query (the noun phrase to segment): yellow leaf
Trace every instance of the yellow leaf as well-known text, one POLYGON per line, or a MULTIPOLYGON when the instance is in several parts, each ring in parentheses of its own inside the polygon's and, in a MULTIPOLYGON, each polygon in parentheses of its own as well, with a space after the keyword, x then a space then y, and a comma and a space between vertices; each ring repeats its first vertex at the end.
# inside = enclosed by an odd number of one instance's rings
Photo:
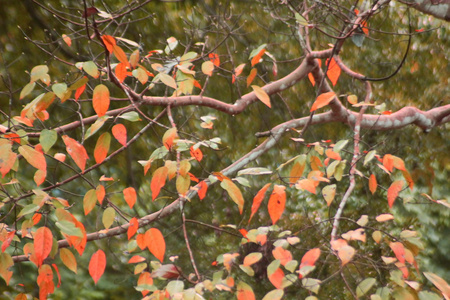
POLYGON ((270 98, 268 94, 260 87, 255 85, 253 85, 251 86, 259 100, 260 100, 270 108, 271 108, 270 98))

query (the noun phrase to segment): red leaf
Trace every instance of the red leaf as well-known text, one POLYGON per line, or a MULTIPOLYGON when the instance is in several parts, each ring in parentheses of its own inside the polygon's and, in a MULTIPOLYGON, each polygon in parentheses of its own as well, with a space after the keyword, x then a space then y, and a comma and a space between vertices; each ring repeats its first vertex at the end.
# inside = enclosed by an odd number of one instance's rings
POLYGON ((215 53, 211 53, 208 55, 211 61, 216 67, 219 67, 220 65, 220 61, 219 56, 215 53))
MULTIPOLYGON (((332 58, 328 68, 327 75, 331 82, 332 82, 333 86, 335 86, 337 82, 340 75, 341 71, 340 67, 339 67, 334 59, 335 58, 332 58)), ((330 59, 327 59, 327 65, 329 60, 330 59)))
POLYGON ((102 163, 105 159, 109 150, 111 137, 109 133, 105 132, 98 138, 94 151, 94 157, 97 164, 102 163))
POLYGON ((105 190, 104 186, 100 184, 100 185, 97 186, 96 191, 96 195, 97 199, 100 204, 101 205, 105 196, 105 190))
POLYGON ((128 262, 129 264, 142 262, 146 260, 144 257, 137 255, 135 255, 131 258, 130 258, 128 262))
POLYGON ((131 210, 136 202, 137 196, 135 189, 133 187, 129 187, 125 189, 124 188, 123 192, 125 200, 130 208, 131 210))
POLYGON ((256 68, 252 68, 248 77, 247 78, 247 87, 251 86, 250 85, 253 81, 257 74, 257 70, 256 68))
POLYGON ((126 127, 122 124, 117 124, 113 126, 112 131, 113 136, 115 137, 118 142, 124 146, 126 146, 127 142, 127 132, 126 127))
POLYGON ((161 232, 156 228, 151 228, 145 232, 145 238, 146 244, 149 250, 156 258, 162 262, 163 262, 165 253, 165 249, 166 247, 164 238, 161 232))
POLYGON ((123 63, 119 63, 118 65, 117 63, 115 70, 115 74, 120 83, 121 83, 124 81, 128 74, 127 71, 127 65, 123 63))
POLYGON ((154 201, 158 195, 161 189, 165 184, 168 173, 168 168, 164 166, 157 169, 154 173, 151 182, 152 200, 154 201))
POLYGON ((271 183, 267 183, 263 188, 261 188, 255 196, 253 200, 251 211, 251 215, 249 220, 248 222, 249 224, 252 218, 259 208, 262 201, 263 201, 265 194, 271 183))
POLYGON ((59 271, 59 270, 56 264, 52 264, 52 266, 55 270, 57 274, 58 280, 58 282, 57 287, 59 288, 61 284, 61 277, 59 271))
POLYGON ((113 51, 114 46, 116 45, 116 41, 114 37, 109 35, 104 35, 100 37, 102 38, 102 39, 105 44, 107 49, 109 53, 112 53, 113 51))
POLYGON ((95 87, 95 88, 93 92, 93 107, 95 111, 99 117, 103 116, 108 110, 110 103, 110 94, 109 90, 105 85, 101 84, 100 84, 95 87))
POLYGON ((388 189, 387 194, 388 204, 391 209, 397 197, 399 192, 402 190, 403 186, 403 181, 399 180, 394 182, 393 182, 389 188, 388 189))
POLYGON ((135 233, 136 233, 139 227, 138 221, 139 220, 135 217, 131 219, 129 223, 130 224, 127 230, 128 241, 135 233))
POLYGON ((51 251, 53 243, 53 237, 52 233, 50 229, 46 227, 41 227, 39 228, 38 228, 34 236, 34 249, 36 257, 38 267, 42 265, 43 261, 47 258, 51 251))
POLYGON ((10 244, 12 241, 15 235, 15 230, 12 231, 7 233, 6 237, 3 241, 3 243, 1 247, 1 252, 3 253, 10 244))
POLYGON ((75 96, 75 100, 78 100, 81 95, 84 91, 86 87, 86 84, 83 84, 82 86, 76 89, 75 96))
POLYGON ((203 157, 203 154, 201 150, 199 149, 201 148, 194 149, 194 146, 191 146, 190 148, 190 152, 191 156, 197 160, 197 161, 201 161, 203 157))
POLYGON ((278 221, 282 214, 285 208, 286 197, 285 188, 287 187, 280 185, 275 185, 272 193, 268 203, 268 211, 270 216, 273 223, 274 224, 278 221))
POLYGON ((390 247, 394 253, 399 262, 404 263, 405 263, 405 249, 403 244, 399 242, 391 242, 389 246, 391 246, 390 247))
POLYGON ((377 188, 377 182, 376 178, 374 174, 371 174, 369 178, 369 188, 372 194, 374 194, 377 188))
POLYGON ((208 186, 205 181, 201 181, 199 184, 199 188, 198 193, 200 200, 203 200, 205 198, 208 187, 208 186))
POLYGON ((84 146, 79 143, 75 140, 71 138, 66 135, 65 134, 62 138, 66 146, 66 149, 68 153, 72 158, 80 169, 81 169, 83 173, 85 169, 86 160, 89 158, 85 149, 84 146))
POLYGON ((93 279, 95 283, 96 284, 103 274, 106 266, 106 257, 104 252, 100 249, 98 251, 93 254, 90 260, 89 265, 89 273, 90 275, 93 279))
POLYGON ((329 104, 336 96, 334 92, 329 92, 319 95, 313 104, 310 111, 312 112, 329 104))
POLYGON ((260 50, 259 53, 254 56, 251 61, 251 64, 252 68, 255 64, 259 63, 262 57, 266 51, 266 49, 264 48, 260 50))

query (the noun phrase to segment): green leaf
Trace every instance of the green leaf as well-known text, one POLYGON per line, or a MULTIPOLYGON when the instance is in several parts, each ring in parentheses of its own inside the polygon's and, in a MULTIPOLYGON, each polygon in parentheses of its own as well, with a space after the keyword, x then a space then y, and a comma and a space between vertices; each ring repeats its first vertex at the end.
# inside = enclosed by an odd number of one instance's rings
POLYGON ((57 83, 52 86, 52 90, 59 98, 63 98, 65 94, 67 91, 67 84, 63 83, 57 83))
POLYGON ((85 72, 94 78, 98 78, 100 74, 98 69, 96 65, 93 61, 86 61, 88 62, 84 62, 82 67, 85 72))
POLYGON ((174 79, 170 76, 164 73, 159 73, 156 77, 155 75, 155 80, 158 79, 167 86, 173 88, 173 89, 177 89, 177 84, 174 79))
POLYGON ((32 92, 35 86, 36 85, 34 81, 32 82, 31 82, 26 85, 25 86, 20 93, 19 100, 23 99, 25 97, 32 92))
POLYGON ((376 154, 376 150, 371 150, 373 151, 368 152, 364 159, 364 165, 368 164, 367 163, 373 159, 376 154))
POLYGON ((341 140, 339 141, 334 145, 333 150, 334 152, 339 153, 340 151, 341 150, 347 145, 348 141, 349 140, 341 140))
POLYGON ((249 54, 249 59, 253 58, 256 55, 263 49, 267 46, 267 44, 263 44, 261 45, 257 48, 251 51, 250 56, 249 54))
POLYGON ((18 218, 25 215, 36 212, 40 207, 39 205, 33 204, 28 204, 21 210, 18 216, 18 218))
POLYGON ((251 266, 239 265, 239 268, 248 275, 252 277, 253 277, 255 273, 254 272, 254 271, 251 266))
POLYGON ((85 195, 83 201, 83 206, 85 215, 88 215, 96 205, 97 201, 96 191, 94 189, 90 189, 85 195))
POLYGON ((55 130, 42 129, 39 139, 39 141, 43 148, 44 152, 46 152, 47 153, 55 143, 57 139, 57 134, 55 130))
POLYGON ((295 17, 299 25, 304 26, 308 26, 308 22, 307 21, 303 16, 298 13, 295 13, 295 17))
POLYGON ((169 282, 166 287, 166 291, 173 297, 175 294, 183 292, 184 288, 184 282, 180 280, 175 280, 169 282))
POLYGON ((95 123, 90 126, 86 132, 85 135, 84 139, 86 140, 97 132, 104 124, 109 118, 112 118, 109 116, 102 116, 95 121, 95 123))
POLYGON ((74 83, 68 88, 71 90, 75 90, 81 87, 86 84, 89 80, 86 76, 83 76, 74 83))
POLYGON ((302 283, 303 287, 311 291, 316 294, 318 294, 320 287, 321 281, 317 279, 308 278, 304 278, 303 280, 302 278, 302 283))
POLYGON ((283 298, 284 293, 283 289, 276 289, 271 291, 264 296, 262 300, 279 300, 283 298))
POLYGON ((109 207, 103 212, 102 221, 102 222, 105 228, 108 229, 110 228, 114 221, 116 214, 115 210, 111 207, 109 207))
POLYGON ((75 226, 76 225, 72 222, 63 220, 55 223, 58 228, 64 233, 71 236, 83 237, 83 235, 81 229, 75 226))
POLYGON ((356 291, 357 297, 361 297, 365 295, 373 286, 376 283, 376 279, 374 278, 367 278, 364 280, 357 286, 356 291))
POLYGON ((255 167, 253 168, 249 168, 238 171, 237 176, 248 175, 261 175, 272 174, 272 170, 271 172, 269 169, 261 167, 255 167))
POLYGON ((131 111, 133 112, 128 112, 121 115, 117 118, 121 118, 132 122, 141 121, 140 117, 139 119, 139 114, 137 112, 131 111))
POLYGON ((35 66, 31 71, 31 75, 30 73, 31 78, 31 82, 34 82, 40 79, 43 81, 45 80, 47 74, 49 70, 47 66, 48 65, 37 65, 39 66, 35 66), (44 80, 42 80, 43 78, 44 80))

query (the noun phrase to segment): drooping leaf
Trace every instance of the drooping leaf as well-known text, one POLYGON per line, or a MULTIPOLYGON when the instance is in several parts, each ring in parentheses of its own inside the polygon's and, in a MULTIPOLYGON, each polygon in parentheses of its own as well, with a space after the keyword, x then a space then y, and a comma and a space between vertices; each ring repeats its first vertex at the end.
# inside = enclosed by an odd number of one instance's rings
POLYGON ((374 174, 371 174, 369 178, 369 189, 373 195, 376 191, 377 187, 377 182, 376 178, 374 174))
POLYGON ((285 191, 286 187, 281 185, 275 185, 272 193, 269 199, 268 206, 269 215, 270 215, 273 224, 277 224, 276 223, 279 219, 284 211, 286 199, 286 195, 285 191))
POLYGON ((46 227, 39 227, 34 235, 34 250, 36 257, 38 267, 39 266, 41 266, 45 258, 46 259, 50 253, 52 249, 53 241, 53 237, 52 233, 50 229, 46 227))
POLYGON ((247 78, 247 87, 249 87, 253 81, 257 74, 257 70, 256 68, 252 68, 248 77, 247 78))
POLYGON ((104 252, 100 249, 98 251, 93 254, 90 260, 89 265, 89 273, 90 275, 93 279, 95 284, 97 284, 99 280, 102 276, 105 270, 106 264, 106 257, 104 252))
POLYGON ((270 108, 271 108, 270 98, 268 94, 260 87, 255 85, 253 85, 251 86, 256 95, 261 102, 262 102, 270 108))
POLYGON ((333 185, 329 185, 325 186, 322 190, 322 194, 324 198, 327 203, 327 206, 330 206, 335 197, 336 193, 336 186, 334 183, 333 185))
POLYGON ((131 209, 132 209, 137 199, 137 195, 135 190, 133 187, 129 187, 123 190, 124 198, 130 208, 131 209))
POLYGON ((74 255, 69 249, 65 248, 61 248, 59 251, 59 255, 61 260, 67 268, 74 272, 76 275, 77 271, 77 263, 76 259, 74 255))
POLYGON ((267 191, 271 184, 272 183, 268 183, 262 187, 255 196, 253 200, 251 211, 251 215, 248 222, 249 223, 259 208, 261 203, 262 202, 267 191))
POLYGON ((323 93, 319 95, 313 104, 310 110, 312 112, 329 104, 336 96, 334 92, 326 92, 328 93, 323 93))
POLYGON ((99 138, 97 141, 94 151, 94 157, 97 164, 98 164, 104 161, 107 156, 109 150, 111 137, 109 133, 108 132, 104 132, 99 138))
POLYGON ((400 191, 402 190, 403 186, 403 181, 401 180, 397 180, 399 181, 394 181, 388 189, 387 192, 387 197, 389 206, 391 209, 400 191))
POLYGON ((62 138, 66 146, 66 149, 69 155, 70 155, 82 172, 84 172, 86 163, 86 160, 89 158, 85 149, 84 146, 79 143, 75 140, 71 138, 66 135, 65 134, 62 138))
POLYGON ((244 199, 240 190, 230 179, 226 178, 222 180, 221 184, 220 184, 222 188, 226 190, 231 199, 237 204, 241 215, 243 211, 244 199))
MULTIPOLYGON (((332 58, 329 64, 329 66, 327 72, 327 76, 330 80, 332 82, 333 86, 335 86, 339 78, 341 71, 340 67, 338 65, 334 59, 335 58, 332 58)), ((328 64, 328 59, 327 61, 327 66, 328 64)))
POLYGON ((23 145, 18 148, 19 153, 25 158, 27 162, 37 169, 40 170, 46 170, 47 166, 44 154, 42 152, 38 151, 27 145, 23 145))
POLYGON ((100 84, 95 87, 95 88, 93 92, 93 107, 98 116, 101 117, 107 112, 110 104, 110 94, 109 90, 106 85, 100 84))
POLYGON ((156 258, 162 262, 163 262, 165 253, 166 246, 164 238, 162 234, 159 229, 155 228, 151 228, 145 232, 145 241, 147 246, 149 250, 156 258))
POLYGON ((101 205, 103 201, 106 194, 105 187, 101 184, 97 186, 95 192, 96 190, 96 195, 97 199, 100 204, 101 205))
POLYGON ((41 144, 44 151, 45 152, 47 153, 51 148, 53 146, 57 139, 57 134, 55 130, 42 129, 39 139, 40 144, 41 144))
POLYGON ((128 241, 135 233, 136 233, 139 227, 138 220, 136 217, 133 217, 130 221, 129 226, 127 232, 128 241))
POLYGON ((94 189, 90 189, 85 195, 83 199, 83 206, 85 215, 88 215, 96 205, 97 201, 96 191, 94 189))
POLYGON ((151 182, 152 200, 154 201, 158 195, 161 189, 165 184, 168 173, 168 168, 164 166, 159 168, 154 172, 151 182))
POLYGON ((82 66, 83 70, 88 74, 94 78, 98 78, 100 74, 100 73, 96 65, 93 61, 87 61, 82 64, 82 66))
POLYGON ((105 229, 109 229, 113 223, 116 215, 115 209, 111 207, 107 207, 103 213, 102 220, 103 226, 104 224, 105 229))

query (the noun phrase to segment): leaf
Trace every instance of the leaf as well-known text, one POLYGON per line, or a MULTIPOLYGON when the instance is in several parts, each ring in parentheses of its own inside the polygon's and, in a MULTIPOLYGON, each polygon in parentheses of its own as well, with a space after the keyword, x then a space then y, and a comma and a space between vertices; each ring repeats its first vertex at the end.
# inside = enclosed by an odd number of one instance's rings
POLYGON ((310 179, 301 179, 303 180, 299 180, 296 184, 295 187, 300 190, 306 190, 314 194, 316 194, 316 185, 314 181, 310 179))
POLYGON ((42 146, 43 149, 45 153, 47 153, 55 143, 57 139, 57 134, 55 130, 53 130, 43 129, 40 134, 39 138, 39 142, 42 146))
POLYGON ((102 35, 101 38, 103 41, 109 53, 112 53, 115 45, 116 45, 116 41, 114 37, 109 35, 102 35))
POLYGON ((104 199, 106 193, 105 188, 104 186, 100 184, 100 185, 97 186, 96 191, 96 195, 97 199, 100 204, 101 205, 104 199))
POLYGON ((377 182, 376 178, 374 174, 371 174, 369 178, 369 189, 373 195, 376 191, 377 187, 377 182))
POLYGON ((96 65, 93 61, 87 61, 83 63, 82 66, 83 69, 86 73, 94 78, 98 78, 100 74, 100 73, 96 65))
POLYGON ((119 116, 117 117, 120 118, 125 119, 132 122, 140 121, 139 114, 137 112, 133 111, 129 112, 122 114, 119 116))
MULTIPOLYGON (((267 270, 267 274, 269 281, 273 284, 276 289, 281 289, 282 287, 282 283, 285 276, 283 271, 282 269, 278 267, 274 268, 271 268, 272 263, 274 263, 278 261, 274 261, 268 266, 267 270)), ((278 264, 279 266, 279 261, 278 264)))
POLYGON ((89 138, 95 134, 104 124, 110 117, 108 116, 105 116, 98 118, 88 129, 85 134, 84 140, 85 138, 85 140, 89 138))
POLYGON ((391 242, 389 245, 396 257, 400 263, 405 263, 405 250, 404 245, 400 242, 391 242))
POLYGON ((272 171, 268 170, 270 169, 259 167, 255 167, 253 168, 249 168, 238 171, 237 176, 248 175, 261 175, 272 174, 272 171))
POLYGON ((43 153, 38 151, 27 145, 24 145, 19 147, 19 152, 26 160, 29 163, 34 167, 39 170, 47 171, 46 170, 47 166, 44 154, 43 153))
POLYGON ((224 178, 220 184, 222 188, 226 190, 231 199, 237 204, 240 212, 241 215, 243 211, 244 199, 240 190, 230 179, 226 178, 224 178))
POLYGON ((306 252, 302 258, 299 268, 300 269, 305 266, 314 266, 318 258, 320 257, 321 251, 319 248, 313 248, 306 252))
POLYGON ((342 236, 344 239, 349 241, 354 240, 358 240, 364 242, 366 241, 366 234, 364 229, 362 228, 358 228, 360 229, 352 230, 351 230, 343 234, 342 235, 342 236))
POLYGON ((162 139, 163 145, 169 150, 171 149, 175 140, 178 139, 178 136, 176 127, 172 127, 165 132, 162 139))
POLYGON ((129 226, 127 230, 127 234, 128 240, 136 233, 139 227, 138 219, 135 217, 134 217, 130 220, 129 225, 129 226))
POLYGON ((359 284, 358 285, 356 289, 356 293, 359 298, 365 295, 372 287, 376 282, 376 279, 374 278, 366 278, 359 284))
POLYGON ((263 200, 266 193, 271 184, 272 183, 268 183, 262 187, 254 197, 251 209, 251 215, 249 220, 248 222, 249 224, 254 215, 257 211, 259 209, 260 205, 263 200))
POLYGON ((191 181, 190 178, 189 174, 181 175, 177 176, 176 183, 176 188, 178 193, 183 196, 189 191, 191 181))
POLYGON ((128 75, 127 69, 127 65, 123 63, 120 63, 116 65, 115 70, 115 74, 120 83, 124 83, 123 82, 128 75))
MULTIPOLYGON (((330 80, 332 82, 333 86, 335 86, 337 82, 341 72, 341 70, 340 68, 334 59, 335 58, 332 58, 330 63, 329 64, 327 72, 327 76, 330 80)), ((328 64, 329 58, 328 60, 327 58, 327 66, 328 64)))
POLYGON ((268 94, 260 87, 255 85, 253 85, 251 86, 259 100, 269 107, 270 109, 271 107, 270 98, 268 94))
POLYGON ((336 193, 336 186, 334 183, 333 185, 329 185, 325 186, 322 190, 322 194, 324 198, 327 203, 327 206, 330 206, 335 197, 336 193))
POLYGON ((76 274, 77 272, 77 263, 76 259, 74 255, 69 249, 65 248, 61 248, 59 251, 59 255, 61 260, 68 269, 72 271, 76 274))
POLYGON ((156 258, 162 262, 163 262, 165 253, 165 249, 166 247, 164 238, 161 232, 156 228, 151 228, 145 232, 145 241, 147 246, 149 250, 156 258))
POLYGON ((320 287, 321 281, 317 279, 309 278, 304 278, 303 280, 302 278, 302 283, 303 287, 309 290, 314 293, 318 294, 320 287))
POLYGON ((129 61, 130 64, 133 69, 137 67, 140 58, 139 51, 137 48, 130 56, 129 61))
POLYGON ((347 96, 347 100, 350 104, 355 105, 358 101, 358 100, 357 96, 352 94, 352 95, 347 96))
POLYGON ((285 208, 286 197, 286 193, 285 192, 286 187, 281 185, 275 185, 272 193, 268 203, 268 211, 271 218, 273 224, 274 224, 278 221, 282 214, 285 208))
POLYGON ((284 293, 283 289, 276 289, 269 292, 264 296, 262 300, 281 300, 284 294, 284 293))
POLYGON ((391 214, 381 214, 377 216, 376 219, 377 222, 385 222, 391 220, 395 219, 393 218, 395 217, 391 214))
POLYGON ((160 73, 154 78, 159 78, 163 84, 164 83, 167 86, 172 88, 176 90, 178 88, 177 84, 174 79, 170 76, 164 73, 160 73))
POLYGON ((262 49, 253 57, 251 61, 251 64, 252 68, 255 64, 259 63, 262 57, 266 51, 266 49, 264 48, 262 49))
POLYGON ((294 160, 294 163, 290 172, 289 179, 289 183, 292 185, 296 183, 299 180, 303 173, 306 165, 306 155, 302 154, 304 155, 301 155, 294 160))
POLYGON ((62 37, 65 43, 70 47, 72 43, 71 38, 65 34, 62 34, 62 37))
POLYGON ((97 164, 102 163, 105 159, 107 156, 109 150, 111 137, 109 133, 105 132, 98 138, 94 151, 94 157, 97 164))
POLYGON ((117 45, 114 45, 113 48, 113 53, 115 57, 116 57, 119 62, 124 64, 128 67, 130 67, 127 57, 125 53, 121 47, 117 45))
POLYGON ((111 207, 107 207, 103 213, 102 220, 103 226, 104 224, 105 229, 109 229, 113 223, 116 215, 115 209, 111 207))
POLYGON ((336 96, 334 92, 329 92, 319 95, 313 104, 310 111, 312 112, 329 104, 336 96))
POLYGON ((397 197, 399 192, 402 190, 403 186, 403 181, 399 180, 398 181, 394 181, 388 189, 387 192, 387 197, 389 206, 391 209, 397 197))
POLYGON ((47 83, 46 77, 48 74, 49 69, 48 68, 46 65, 37 65, 39 66, 35 66, 31 71, 30 76, 31 77, 30 82, 34 82, 38 80, 40 80, 46 84, 48 85, 49 84, 49 80, 47 83))
POLYGON ((295 13, 295 17, 297 22, 300 26, 308 26, 308 22, 307 21, 303 16, 298 13, 295 13))
POLYGON ((203 154, 201 150, 200 149, 200 148, 195 149, 193 145, 191 148, 190 146, 190 153, 191 157, 192 157, 198 161, 200 162, 203 158, 203 154))
POLYGON ((208 187, 207 183, 205 181, 201 181, 199 184, 200 188, 199 186, 198 194, 201 201, 202 200, 205 198, 208 187))
POLYGON ((19 96, 19 100, 23 99, 25 97, 33 91, 36 84, 34 81, 33 81, 24 86, 24 87, 21 91, 19 96))
POLYGON ((85 149, 84 146, 79 143, 75 140, 71 138, 66 135, 65 134, 62 138, 66 146, 66 149, 68 153, 72 158, 75 162, 77 166, 81 169, 83 173, 85 169, 86 160, 89 158, 85 149))
POLYGON ((207 56, 209 57, 211 62, 217 67, 221 66, 220 65, 220 60, 219 56, 215 53, 211 53, 207 56))
POLYGON ((66 96, 67 88, 67 84, 63 83, 57 83, 52 86, 52 90, 56 95, 58 97, 61 99, 64 99, 65 94, 66 96))
POLYGON ((96 191, 94 189, 90 189, 85 195, 83 199, 83 206, 85 215, 88 215, 96 205, 97 201, 96 191))
POLYGON ((247 87, 249 87, 253 81, 257 74, 257 70, 256 68, 252 68, 248 77, 247 78, 247 87))
POLYGON ((132 71, 132 75, 143 85, 146 83, 147 83, 149 76, 145 70, 142 68, 140 67, 132 71))
POLYGON ((348 245, 341 247, 338 251, 338 255, 341 260, 341 262, 342 266, 346 265, 349 261, 350 262, 356 252, 354 248, 348 245))
POLYGON ((110 103, 110 94, 109 90, 105 85, 101 84, 100 84, 95 87, 95 88, 93 92, 93 107, 95 111, 99 117, 103 116, 108 110, 110 103))
POLYGON ((168 172, 168 168, 164 166, 157 169, 154 173, 151 182, 152 200, 154 201, 158 195, 161 189, 165 184, 168 172))
POLYGON ((137 195, 135 190, 133 187, 129 187, 123 190, 124 198, 130 208, 131 209, 132 209, 137 199, 137 195))
POLYGON ((215 67, 214 63, 211 61, 206 61, 204 62, 203 62, 201 67, 202 71, 205 75, 212 76, 213 72, 213 71, 215 67))
POLYGON ((256 263, 262 259, 262 253, 258 252, 254 252, 249 254, 244 258, 243 265, 246 266, 250 266, 256 263))
POLYGON ((50 253, 52 249, 53 241, 53 237, 52 233, 50 229, 46 227, 41 227, 36 230, 36 232, 34 235, 34 250, 36 257, 37 262, 37 266, 40 267, 45 259, 47 258, 50 253))
POLYGON ((105 270, 106 264, 106 257, 104 252, 100 249, 98 251, 93 254, 90 260, 89 265, 89 273, 90 275, 93 279, 96 285, 103 274, 105 270))
POLYGON ((256 300, 255 295, 251 287, 247 284, 245 282, 239 281, 237 284, 236 289, 237 289, 236 293, 237 297, 237 300, 256 300))
POLYGON ((424 272, 425 277, 433 283, 442 293, 445 299, 448 300, 450 299, 450 286, 444 279, 433 273, 429 272, 424 272))
POLYGON ((272 253, 275 259, 279 260, 281 265, 286 266, 286 264, 293 260, 293 258, 292 254, 289 250, 283 249, 285 248, 278 246, 280 247, 276 247, 273 251, 272 249, 272 253))

